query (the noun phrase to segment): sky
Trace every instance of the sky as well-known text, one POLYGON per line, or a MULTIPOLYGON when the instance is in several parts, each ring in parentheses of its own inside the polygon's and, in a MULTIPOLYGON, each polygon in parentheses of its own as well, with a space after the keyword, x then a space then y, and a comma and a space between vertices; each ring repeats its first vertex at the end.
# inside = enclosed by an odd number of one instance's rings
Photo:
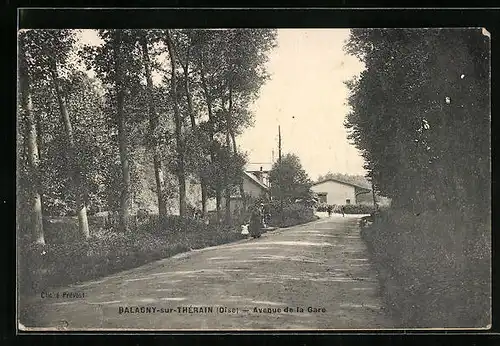
MULTIPOLYGON (((349 29, 278 29, 277 46, 270 52, 267 67, 272 78, 260 89, 260 95, 252 107, 255 119, 254 126, 248 129, 237 139, 240 150, 247 152, 250 163, 269 163, 278 156, 278 125, 281 129, 282 145, 282 154, 293 153, 298 155, 305 170, 313 180, 328 172, 364 175, 363 159, 358 151, 347 138, 348 131, 342 126, 349 109, 346 103, 348 89, 343 83, 363 71, 363 65, 358 59, 343 52, 343 46, 349 34, 349 29)), ((84 30, 80 36, 81 43, 90 44, 100 44, 95 31, 84 30)))
POLYGON ((282 146, 282 153, 294 153, 298 155, 305 170, 314 181, 318 176, 329 172, 365 175, 363 160, 359 152, 347 139, 347 131, 344 127, 343 123, 349 109, 345 102, 349 91, 343 83, 363 71, 363 64, 356 58, 343 53, 343 46, 349 34, 349 29, 279 29, 278 34, 278 45, 270 55, 268 70, 271 74, 271 79, 262 87, 259 98, 253 106, 255 117, 255 126, 247 130, 239 139, 240 145, 249 152, 249 162, 271 162, 273 149, 277 160, 278 134, 278 124, 281 128, 282 146))

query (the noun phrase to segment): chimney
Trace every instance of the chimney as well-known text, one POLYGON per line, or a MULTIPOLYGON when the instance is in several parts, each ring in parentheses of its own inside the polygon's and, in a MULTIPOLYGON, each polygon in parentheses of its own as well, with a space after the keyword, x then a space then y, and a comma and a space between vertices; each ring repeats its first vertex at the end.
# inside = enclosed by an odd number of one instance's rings
POLYGON ((263 168, 264 167, 260 166, 260 169, 258 173, 257 174, 258 180, 261 182, 263 182, 263 168))

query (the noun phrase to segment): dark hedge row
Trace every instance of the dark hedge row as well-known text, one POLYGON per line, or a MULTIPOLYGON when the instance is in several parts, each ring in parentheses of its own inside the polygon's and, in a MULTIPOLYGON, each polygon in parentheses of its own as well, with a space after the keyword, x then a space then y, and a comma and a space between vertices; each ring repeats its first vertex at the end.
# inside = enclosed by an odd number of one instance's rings
POLYGON ((314 215, 314 212, 312 208, 306 205, 298 203, 284 205, 283 210, 283 216, 281 213, 281 207, 278 202, 271 205, 271 216, 270 225, 276 227, 289 227, 313 221, 318 219, 318 217, 314 215))
POLYGON ((332 209, 332 213, 341 213, 341 209, 343 206, 345 214, 370 214, 374 212, 375 210, 374 206, 369 205, 353 204, 339 205, 335 205, 321 204, 317 206, 316 210, 319 212, 327 212, 329 205, 332 209))
MULTIPOLYGON (((23 293, 32 293, 48 287, 64 285, 96 278, 120 271, 136 267, 146 263, 187 251, 231 242, 244 238, 236 227, 225 227, 221 225, 208 225, 198 220, 183 220, 178 217, 169 217, 162 221, 162 227, 158 227, 158 217, 152 216, 133 231, 128 233, 122 233, 111 228, 93 227, 90 240, 84 241, 77 237, 77 220, 68 219, 46 224, 47 244, 42 246, 30 244, 22 238, 19 256, 21 287, 23 293)), ((27 234, 22 228, 19 234, 27 234)))
POLYGON ((455 328, 485 327, 490 323, 491 285, 490 269, 491 233, 491 226, 486 222, 465 216, 456 210, 438 212, 427 211, 416 214, 402 211, 389 210, 377 214, 373 224, 362 230, 362 236, 368 246, 372 259, 379 273, 384 299, 395 321, 399 321, 399 328, 455 328))
MULTIPOLYGON (((23 294, 35 293, 48 287, 59 286, 88 280, 104 276, 187 251, 231 242, 246 238, 241 233, 241 225, 244 221, 240 218, 235 217, 231 225, 220 224, 215 222, 207 224, 201 220, 181 218, 177 216, 169 216, 161 220, 155 215, 145 215, 133 220, 132 231, 124 233, 116 229, 116 223, 107 216, 89 216, 91 238, 85 241, 78 237, 78 222, 76 218, 68 217, 53 218, 44 220, 44 230, 47 244, 42 246, 28 243, 29 233, 22 225, 17 233, 26 237, 20 237, 19 257, 20 285, 23 294)), ((274 207, 270 226, 279 227, 287 227, 315 220, 312 210, 301 205, 297 204, 284 206, 284 223, 274 207)))

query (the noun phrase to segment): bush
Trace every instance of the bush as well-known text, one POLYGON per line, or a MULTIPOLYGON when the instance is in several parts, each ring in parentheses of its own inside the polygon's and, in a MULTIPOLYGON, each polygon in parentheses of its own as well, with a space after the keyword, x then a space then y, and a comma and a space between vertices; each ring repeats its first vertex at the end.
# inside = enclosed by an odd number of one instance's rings
MULTIPOLYGON (((46 234, 57 234, 47 239, 58 241, 41 245, 34 245, 29 243, 27 237, 20 237, 19 250, 20 287, 23 293, 30 293, 37 292, 48 287, 59 286, 96 278, 139 266, 149 262, 174 255, 181 252, 213 246, 238 240, 244 238, 239 229, 212 224, 208 226, 200 220, 184 219, 177 216, 170 216, 163 219, 158 228, 159 219, 157 215, 149 215, 148 219, 138 226, 137 230, 126 233, 109 228, 91 228, 91 238, 85 241, 71 236, 64 236, 65 232, 72 234, 78 231, 78 226, 71 219, 53 223, 48 222, 45 229, 46 234)), ((20 229, 19 234, 28 234, 25 229, 20 229)))
POLYGON ((271 216, 270 225, 276 227, 289 227, 300 224, 316 220, 317 219, 312 208, 303 204, 299 203, 288 203, 283 206, 283 220, 281 214, 281 207, 278 201, 271 204, 271 216))
POLYGON ((370 205, 351 204, 347 204, 339 207, 344 207, 345 214, 369 214, 374 213, 375 209, 374 207, 370 205))
POLYGON ((317 205, 316 210, 319 212, 327 212, 329 207, 332 207, 332 212, 337 213, 341 213, 341 208, 344 207, 345 214, 370 214, 374 212, 375 208, 371 205, 357 204, 335 205, 329 205, 325 203, 317 205))
POLYGON ((322 204, 317 205, 316 210, 319 212, 327 212, 328 210, 329 205, 325 203, 320 203, 322 204))
MULTIPOLYGON (((121 232, 117 227, 117 222, 110 223, 107 215, 89 217, 91 236, 88 240, 82 240, 78 233, 78 222, 76 217, 45 218, 44 223, 46 246, 29 244, 29 232, 25 225, 18 225, 19 245, 20 252, 19 256, 20 286, 23 294, 38 292, 42 289, 93 279, 138 266, 185 251, 223 244, 245 238, 240 231, 240 226, 245 220, 244 214, 234 218, 229 226, 215 222, 206 224, 201 220, 176 216, 168 216, 160 220, 157 215, 143 213, 128 233, 121 232)), ((286 227, 315 220, 312 209, 300 204, 287 204, 284 209, 285 223, 281 222, 278 206, 273 208, 275 226, 286 227)))

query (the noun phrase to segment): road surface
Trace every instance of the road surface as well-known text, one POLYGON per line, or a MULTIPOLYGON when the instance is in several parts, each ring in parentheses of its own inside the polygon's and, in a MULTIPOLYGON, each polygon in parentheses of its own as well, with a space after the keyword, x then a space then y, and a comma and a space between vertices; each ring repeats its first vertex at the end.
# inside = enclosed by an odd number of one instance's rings
POLYGON ((328 329, 369 329, 392 328, 393 324, 384 312, 378 292, 377 276, 369 261, 367 250, 359 235, 358 216, 333 216, 307 224, 267 233, 257 240, 251 239, 181 254, 97 280, 51 290, 23 301, 28 317, 22 322, 26 327, 55 328, 70 330, 107 329, 197 330, 328 329))

